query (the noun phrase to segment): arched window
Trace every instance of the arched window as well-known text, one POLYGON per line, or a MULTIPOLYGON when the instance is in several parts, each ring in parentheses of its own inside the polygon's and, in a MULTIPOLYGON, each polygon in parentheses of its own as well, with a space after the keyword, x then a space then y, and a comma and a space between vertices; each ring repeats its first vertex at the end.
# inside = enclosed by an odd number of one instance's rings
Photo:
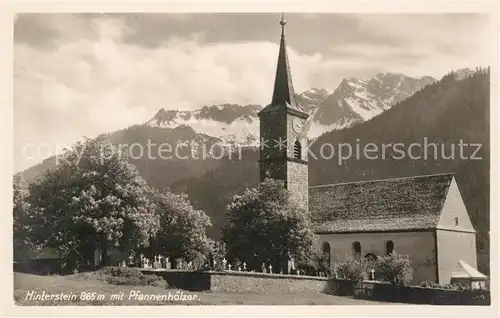
POLYGON ((352 247, 353 253, 356 259, 359 259, 361 254, 361 246, 360 242, 356 241, 354 243, 353 241, 352 247))
POLYGON ((390 240, 386 242, 386 255, 392 254, 394 249, 394 245, 393 241, 390 240))
POLYGON ((294 158, 300 159, 301 157, 302 149, 301 151, 302 146, 299 140, 296 140, 294 144, 294 158))
POLYGON ((330 267, 331 261, 331 248, 329 243, 327 242, 323 242, 322 245, 322 251, 324 256, 325 256, 328 266, 329 267, 330 267))

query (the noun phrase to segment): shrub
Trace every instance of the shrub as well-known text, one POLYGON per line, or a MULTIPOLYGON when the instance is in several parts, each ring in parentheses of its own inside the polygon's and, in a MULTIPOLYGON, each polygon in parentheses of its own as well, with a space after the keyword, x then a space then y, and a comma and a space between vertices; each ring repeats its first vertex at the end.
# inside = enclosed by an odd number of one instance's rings
POLYGON ((144 275, 140 270, 132 268, 122 267, 106 267, 94 273, 96 278, 103 280, 110 284, 117 285, 126 285, 147 286, 168 287, 167 283, 162 277, 155 275, 144 275))
POLYGON ((463 290, 467 289, 467 287, 459 284, 447 284, 441 285, 433 281, 424 281, 419 284, 420 287, 431 288, 439 289, 454 290, 463 290))
POLYGON ((389 282, 397 284, 408 285, 413 279, 413 269, 409 257, 405 255, 399 255, 394 253, 378 258, 375 264, 376 270, 379 274, 382 279, 389 282))
POLYGON ((319 273, 327 274, 329 273, 329 269, 328 256, 320 250, 314 248, 303 254, 302 257, 297 260, 297 267, 300 271, 306 275, 315 276, 319 273))
POLYGON ((427 280, 428 281, 422 281, 419 285, 420 287, 431 288, 438 288, 440 285, 437 283, 436 282, 427 280))
POLYGON ((348 260, 334 264, 333 266, 333 270, 336 274, 338 278, 341 278, 360 282, 364 279, 368 268, 368 264, 365 260, 349 259, 348 260))

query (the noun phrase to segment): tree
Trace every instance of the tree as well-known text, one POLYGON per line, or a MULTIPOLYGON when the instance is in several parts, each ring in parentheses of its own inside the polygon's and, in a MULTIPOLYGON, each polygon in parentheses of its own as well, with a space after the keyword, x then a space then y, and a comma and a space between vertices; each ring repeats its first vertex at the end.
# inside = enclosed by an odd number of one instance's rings
POLYGON ((287 268, 286 263, 289 258, 293 257, 297 260, 304 258, 312 249, 315 238, 307 212, 299 207, 289 199, 289 194, 280 183, 270 179, 267 179, 256 188, 248 189, 241 195, 235 196, 227 208, 228 224, 223 230, 223 240, 227 243, 228 256, 233 259, 238 259, 248 264, 250 269, 259 269, 263 263, 270 264, 277 270, 287 268))
POLYGON ((20 175, 15 175, 13 182, 13 225, 14 259, 17 260, 27 257, 29 252, 33 247, 29 238, 29 205, 27 201, 29 194, 28 185, 20 175))
POLYGON ((158 231, 159 219, 155 212, 154 206, 148 197, 150 190, 144 180, 138 173, 134 166, 127 163, 127 156, 101 137, 78 143, 64 153, 60 164, 53 170, 48 171, 43 179, 32 186, 29 200, 33 214, 31 239, 40 246, 56 247, 69 267, 77 262, 90 261, 96 248, 102 249, 102 261, 106 264, 108 257, 108 250, 112 247, 118 247, 125 251, 148 243, 150 237, 158 231))
POLYGON ((156 236, 152 240, 151 249, 168 256, 173 260, 178 259, 200 263, 205 261, 210 251, 210 243, 205 231, 207 227, 211 226, 210 219, 203 211, 193 208, 186 194, 176 194, 166 191, 162 193, 155 192, 154 197, 157 213, 160 217, 160 228, 156 236))

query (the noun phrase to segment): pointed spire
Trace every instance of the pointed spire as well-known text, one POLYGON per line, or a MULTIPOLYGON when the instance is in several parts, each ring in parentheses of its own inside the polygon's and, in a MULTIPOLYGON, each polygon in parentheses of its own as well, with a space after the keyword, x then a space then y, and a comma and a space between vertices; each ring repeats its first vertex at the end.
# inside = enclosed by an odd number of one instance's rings
POLYGON ((284 19, 284 15, 282 12, 282 17, 280 23, 282 29, 281 32, 281 39, 279 51, 277 67, 272 100, 271 105, 282 105, 286 107, 290 107, 298 110, 302 110, 295 100, 295 96, 288 57, 287 55, 285 39, 285 30, 286 20, 284 19))

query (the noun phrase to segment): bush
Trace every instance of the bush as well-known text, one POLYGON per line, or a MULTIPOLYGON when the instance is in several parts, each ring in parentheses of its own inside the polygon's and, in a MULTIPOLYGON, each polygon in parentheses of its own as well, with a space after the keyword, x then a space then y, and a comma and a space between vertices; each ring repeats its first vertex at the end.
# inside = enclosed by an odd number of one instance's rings
POLYGON ((447 284, 441 285, 433 281, 424 281, 419 284, 420 287, 431 288, 439 289, 454 290, 463 290, 467 289, 467 287, 459 284, 447 284))
POLYGON ((297 260, 297 267, 300 271, 300 272, 310 276, 316 276, 320 272, 326 275, 330 272, 328 260, 328 256, 324 253, 319 250, 314 248, 307 252, 302 257, 297 260))
POLYGON ((380 275, 381 279, 392 283, 404 285, 408 285, 413 279, 413 269, 409 257, 405 255, 400 255, 393 253, 386 256, 381 257, 377 260, 375 264, 376 270, 380 275))
POLYGON ((439 286, 439 284, 433 281, 432 281, 426 280, 428 281, 422 281, 419 285, 420 287, 431 288, 438 288, 439 286))
POLYGON ((168 287, 167 283, 162 277, 155 275, 144 275, 140 270, 132 268, 122 267, 107 267, 95 272, 96 278, 103 280, 110 284, 117 285, 126 285, 147 286, 168 287))
POLYGON ((337 274, 337 278, 341 278, 355 281, 359 282, 364 279, 368 269, 368 262, 363 259, 359 260, 355 259, 350 259, 333 265, 333 271, 337 274))

